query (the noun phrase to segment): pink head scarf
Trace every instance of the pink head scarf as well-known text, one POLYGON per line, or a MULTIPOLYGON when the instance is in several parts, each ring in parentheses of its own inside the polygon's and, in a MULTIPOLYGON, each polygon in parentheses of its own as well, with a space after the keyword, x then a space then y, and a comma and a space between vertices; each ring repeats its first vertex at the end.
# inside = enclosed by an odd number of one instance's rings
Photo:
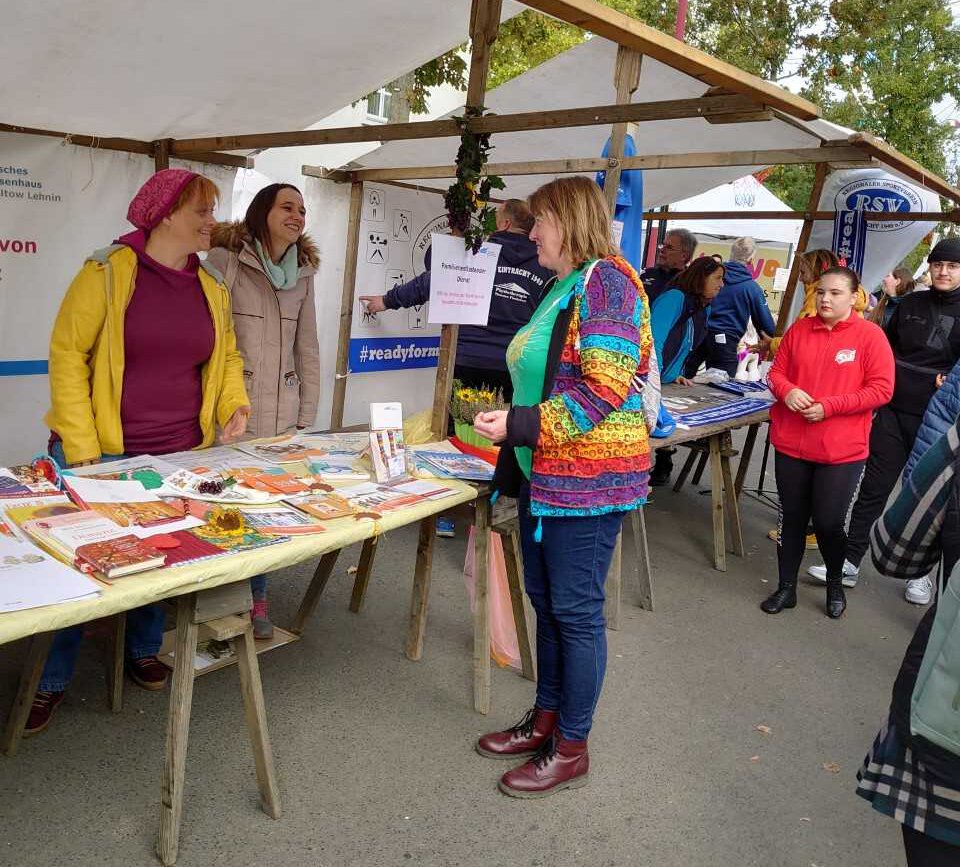
POLYGON ((130 203, 127 214, 128 221, 143 232, 148 233, 153 229, 172 211, 184 189, 194 178, 198 177, 197 173, 178 168, 162 170, 156 173, 145 182, 130 203))

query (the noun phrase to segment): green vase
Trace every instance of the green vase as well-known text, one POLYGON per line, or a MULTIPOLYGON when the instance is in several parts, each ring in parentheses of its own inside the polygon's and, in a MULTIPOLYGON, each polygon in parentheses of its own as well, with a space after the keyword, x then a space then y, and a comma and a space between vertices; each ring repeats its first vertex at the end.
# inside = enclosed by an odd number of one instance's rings
POLYGON ((472 424, 455 420, 454 423, 455 432, 458 439, 465 443, 479 448, 490 449, 495 446, 492 441, 476 433, 472 424))

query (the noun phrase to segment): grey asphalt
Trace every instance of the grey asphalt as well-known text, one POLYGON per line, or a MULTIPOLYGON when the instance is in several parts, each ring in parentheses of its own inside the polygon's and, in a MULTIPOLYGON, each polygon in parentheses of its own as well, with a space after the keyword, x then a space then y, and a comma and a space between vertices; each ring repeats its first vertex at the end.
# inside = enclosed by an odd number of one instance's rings
MULTIPOLYGON (((797 609, 774 618, 763 614, 757 604, 775 585, 775 546, 764 535, 776 518, 771 508, 746 495, 742 501, 747 558, 729 556, 726 574, 711 569, 710 497, 689 485, 680 493, 658 489, 647 517, 655 579, 656 611, 633 608, 630 545, 625 549, 626 595, 622 629, 609 633, 609 667, 591 739, 591 785, 541 801, 515 801, 498 793, 495 780, 507 767, 474 754, 471 743, 480 732, 511 723, 532 703, 533 686, 510 670, 494 670, 490 717, 472 711, 471 624, 461 573, 467 539, 461 525, 454 540, 438 540, 424 658, 412 664, 402 654, 416 537, 412 528, 383 539, 361 615, 347 611, 358 548, 345 552, 302 641, 259 657, 283 801, 283 818, 273 822, 258 810, 253 763, 246 739, 236 667, 199 678, 194 701, 179 863, 180 867, 451 865, 647 865, 767 867, 898 867, 903 864, 898 826, 855 795, 855 774, 886 712, 892 681, 921 610, 902 601, 902 585, 866 569, 841 622, 824 617, 822 587, 803 584, 797 609)), ((106 705, 101 649, 86 641, 75 681, 48 732, 24 742, 15 759, 0 757, 0 865, 152 865, 158 817, 167 697, 127 686, 124 711, 113 716, 106 705)), ((289 621, 312 571, 309 563, 276 576, 271 585, 272 613, 279 624, 289 621)), ((25 648, 23 642, 0 650, 0 709, 9 707, 25 648)))

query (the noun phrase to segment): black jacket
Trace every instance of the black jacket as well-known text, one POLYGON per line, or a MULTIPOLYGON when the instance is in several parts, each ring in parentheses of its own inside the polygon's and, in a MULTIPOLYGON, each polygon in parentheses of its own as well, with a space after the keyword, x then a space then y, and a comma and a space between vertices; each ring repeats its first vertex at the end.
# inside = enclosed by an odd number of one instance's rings
MULTIPOLYGON (((489 239, 501 246, 487 326, 464 325, 459 328, 456 364, 488 370, 506 371, 506 349, 516 332, 527 323, 544 295, 544 290, 553 273, 539 265, 536 246, 526 235, 513 232, 495 232, 489 239)), ((383 303, 389 309, 422 305, 429 300, 430 276, 428 270, 412 280, 387 292, 383 303)))
POLYGON ((652 305, 655 299, 664 291, 671 286, 675 277, 679 274, 681 269, 672 269, 659 266, 654 266, 645 270, 639 275, 648 299, 648 303, 652 305))
POLYGON ((911 293, 898 304, 885 330, 889 338, 896 362, 895 390, 889 406, 899 412, 922 416, 930 399, 936 390, 937 374, 947 375, 960 358, 960 288, 947 293, 931 289, 911 293))

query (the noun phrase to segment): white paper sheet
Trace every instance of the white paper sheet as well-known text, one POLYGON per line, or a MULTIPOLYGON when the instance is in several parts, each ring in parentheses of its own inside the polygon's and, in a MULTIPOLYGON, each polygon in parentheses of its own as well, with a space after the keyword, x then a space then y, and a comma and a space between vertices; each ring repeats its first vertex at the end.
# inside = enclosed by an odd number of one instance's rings
POLYGON ((38 548, 30 544, 0 536, 0 612, 8 612, 45 606, 97 596, 100 592, 99 585, 92 579, 54 559, 38 548))
POLYGON ((491 242, 484 243, 476 255, 465 248, 463 239, 448 235, 433 234, 431 238, 432 262, 430 281, 430 299, 428 321, 433 324, 456 324, 487 325, 493 288, 501 246, 491 242))
POLYGON ((97 503, 132 503, 155 502, 160 499, 156 494, 146 489, 141 482, 134 480, 107 480, 74 476, 67 476, 64 481, 76 494, 79 498, 88 504, 97 503))

